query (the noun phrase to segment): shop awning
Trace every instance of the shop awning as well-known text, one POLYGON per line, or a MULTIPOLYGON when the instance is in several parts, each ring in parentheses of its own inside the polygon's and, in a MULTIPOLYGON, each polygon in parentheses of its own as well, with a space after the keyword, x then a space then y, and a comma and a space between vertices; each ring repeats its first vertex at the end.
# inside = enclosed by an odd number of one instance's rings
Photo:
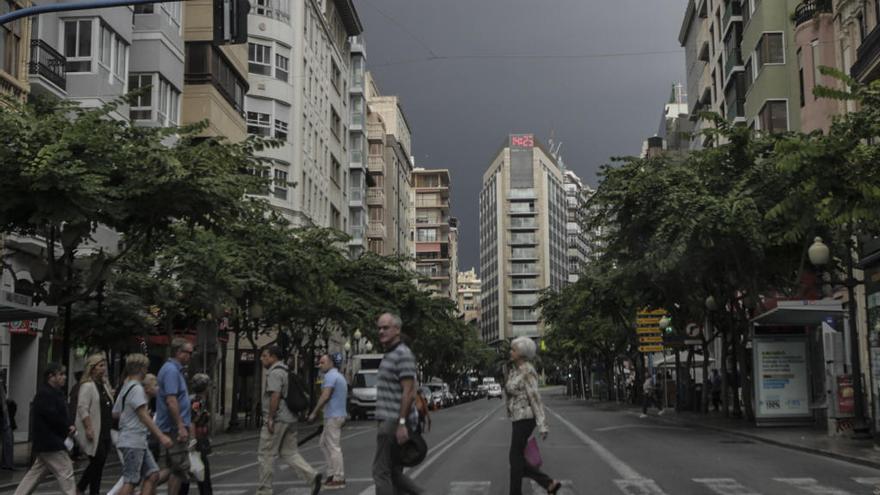
POLYGON ((0 301, 0 323, 13 321, 32 320, 53 317, 57 317, 57 308, 53 306, 40 306, 42 307, 24 305, 8 301, 0 301))
POLYGON ((841 302, 833 299, 823 299, 819 300, 779 301, 775 307, 753 318, 751 322, 756 325, 799 326, 817 326, 829 319, 843 316, 845 312, 841 302))

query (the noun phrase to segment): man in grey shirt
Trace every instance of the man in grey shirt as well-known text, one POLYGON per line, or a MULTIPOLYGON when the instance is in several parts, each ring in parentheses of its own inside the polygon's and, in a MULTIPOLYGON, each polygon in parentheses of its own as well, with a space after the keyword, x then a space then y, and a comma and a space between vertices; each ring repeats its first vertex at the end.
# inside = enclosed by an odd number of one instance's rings
POLYGON ((119 435, 116 445, 123 460, 123 485, 118 494, 123 495, 131 494, 139 483, 143 482, 141 494, 150 495, 154 492, 159 473, 158 465, 148 447, 147 436, 149 431, 167 448, 173 445, 171 438, 162 433, 151 417, 147 405, 147 398, 141 383, 149 365, 149 359, 143 354, 131 354, 126 357, 125 367, 127 378, 118 396, 113 408, 113 416, 119 418, 119 435))
POLYGON ((280 456, 289 466, 295 470, 300 478, 310 484, 313 495, 319 493, 323 476, 316 472, 298 452, 297 441, 296 418, 288 408, 284 397, 287 393, 288 383, 288 370, 281 361, 281 349, 274 344, 263 349, 260 357, 261 363, 267 371, 266 383, 262 397, 262 414, 265 421, 260 434, 258 451, 259 471, 259 483, 256 495, 269 495, 273 493, 272 483, 274 459, 280 456))
POLYGON ((425 491, 417 486, 412 479, 403 474, 403 468, 395 455, 400 445, 406 443, 409 438, 408 425, 415 426, 410 416, 415 397, 417 369, 415 357, 409 347, 401 341, 401 319, 396 314, 384 313, 379 318, 377 323, 379 339, 386 351, 378 371, 376 417, 379 422, 377 438, 377 447, 373 467, 373 475, 376 495, 421 494, 425 491))

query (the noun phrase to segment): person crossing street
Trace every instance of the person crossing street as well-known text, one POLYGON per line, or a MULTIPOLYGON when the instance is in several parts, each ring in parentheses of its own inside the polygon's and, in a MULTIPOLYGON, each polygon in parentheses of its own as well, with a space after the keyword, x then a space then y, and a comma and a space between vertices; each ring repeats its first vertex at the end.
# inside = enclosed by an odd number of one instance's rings
POLYGON ((317 418, 317 414, 324 409, 324 426, 320 441, 321 446, 327 465, 327 479, 324 485, 324 489, 340 489, 345 488, 344 462, 341 446, 341 431, 346 419, 346 409, 348 385, 345 379, 337 368, 338 362, 325 353, 319 360, 319 367, 324 374, 322 388, 322 393, 308 419, 311 423, 317 418))
POLYGON ((282 353, 280 347, 271 345, 261 351, 260 360, 267 373, 264 392, 262 396, 262 413, 265 421, 260 432, 258 452, 259 476, 257 495, 269 495, 273 493, 272 479, 274 460, 279 457, 298 473, 300 478, 311 486, 311 495, 319 494, 322 484, 322 476, 299 453, 297 443, 296 419, 284 400, 288 387, 288 371, 282 362, 282 353))

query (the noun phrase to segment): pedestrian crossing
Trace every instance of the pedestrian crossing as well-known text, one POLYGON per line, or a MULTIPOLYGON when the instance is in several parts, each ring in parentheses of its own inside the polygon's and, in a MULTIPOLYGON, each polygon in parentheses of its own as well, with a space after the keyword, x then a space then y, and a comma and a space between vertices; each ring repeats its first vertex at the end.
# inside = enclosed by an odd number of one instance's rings
MULTIPOLYGON (((685 493, 706 493, 720 495, 775 495, 781 493, 803 495, 848 495, 871 494, 874 486, 880 486, 880 477, 854 477, 838 481, 834 484, 808 477, 794 477, 741 481, 731 478, 686 478, 674 486, 665 490, 655 480, 642 478, 612 480, 620 495, 675 495, 685 493), (836 486, 842 482, 846 483, 846 487, 836 486)), ((451 481, 444 492, 433 492, 447 495, 490 495, 504 492, 507 488, 507 480, 484 481, 451 481)), ((252 495, 255 489, 255 483, 214 483, 213 495, 252 495)), ((275 493, 282 495, 310 495, 311 490, 303 481, 279 481, 274 483, 275 493)), ((370 495, 375 494, 371 478, 351 478, 346 481, 349 488, 336 493, 370 495)), ((596 486, 577 487, 571 480, 561 480, 562 487, 557 494, 562 495, 578 495, 584 493, 596 493, 596 486)), ((529 480, 524 486, 524 495, 543 495, 547 493, 533 481, 529 480)), ((58 494, 52 482, 41 486, 35 495, 58 494)), ((163 487, 158 491, 159 495, 167 493, 163 487)))

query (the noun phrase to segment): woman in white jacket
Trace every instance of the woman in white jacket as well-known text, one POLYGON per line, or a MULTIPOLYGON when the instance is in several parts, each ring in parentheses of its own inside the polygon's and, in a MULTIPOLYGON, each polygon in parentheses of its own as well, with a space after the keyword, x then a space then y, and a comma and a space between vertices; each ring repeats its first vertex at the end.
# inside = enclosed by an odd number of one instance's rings
POLYGON ((82 494, 88 489, 90 495, 95 495, 99 493, 103 469, 108 453, 111 449, 111 437, 113 396, 106 375, 107 368, 106 357, 102 352, 88 356, 78 392, 76 420, 76 437, 82 451, 89 457, 90 461, 77 484, 77 493, 82 494))

